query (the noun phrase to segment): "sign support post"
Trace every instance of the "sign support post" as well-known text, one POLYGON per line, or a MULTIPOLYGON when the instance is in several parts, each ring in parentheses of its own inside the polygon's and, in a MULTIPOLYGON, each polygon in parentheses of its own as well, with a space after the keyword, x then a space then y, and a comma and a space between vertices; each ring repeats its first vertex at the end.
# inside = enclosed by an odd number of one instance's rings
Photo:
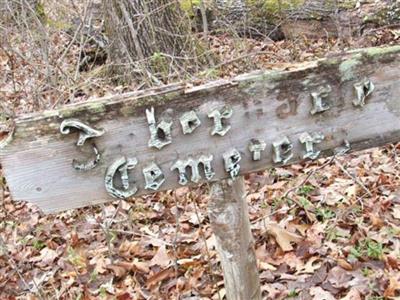
POLYGON ((212 229, 216 237, 216 247, 220 256, 224 277, 224 281, 226 292, 226 296, 228 300, 261 300, 260 284, 256 258, 254 248, 254 241, 251 231, 246 198, 244 178, 241 176, 234 180, 230 179, 215 182, 211 184, 208 212, 212 229))

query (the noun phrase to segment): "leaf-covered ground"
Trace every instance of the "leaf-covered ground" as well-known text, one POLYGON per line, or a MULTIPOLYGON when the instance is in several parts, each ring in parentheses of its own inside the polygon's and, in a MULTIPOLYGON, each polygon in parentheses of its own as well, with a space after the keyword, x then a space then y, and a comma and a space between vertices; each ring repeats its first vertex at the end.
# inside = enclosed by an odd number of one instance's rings
MULTIPOLYGON (((74 210, 46 217, 31 205, 12 202, 6 189, 1 203, 0 216, 1 220, 0 299, 222 299, 224 294, 221 269, 207 215, 208 186, 185 188, 126 201, 118 201, 103 206, 74 210)), ((391 146, 318 161, 313 163, 273 169, 267 172, 247 176, 247 197, 263 291, 267 299, 393 299, 400 294, 400 195, 398 189, 400 181, 400 147, 391 146)))
MULTIPOLYGON (((0 185, 0 299, 187 299, 223 299, 225 293, 221 268, 207 214, 208 186, 185 188, 126 201, 122 201, 45 216, 30 204, 12 202, 4 178, 0 185)), ((384 147, 304 164, 273 169, 246 177, 249 209, 263 293, 266 299, 344 299, 348 300, 369 299, 373 300, 396 299, 400 296, 400 145, 388 145, 384 147)), ((51 68, 43 62, 43 56, 23 35, 10 29, 7 44, 0 45, 0 73, 1 121, 14 115, 85 100, 104 95, 144 88, 142 84, 116 85, 105 77, 103 67, 94 67, 90 72, 77 72, 78 58, 83 52, 80 46, 72 43, 73 36, 53 28, 47 32, 46 39, 51 45, 47 58, 51 68), (48 68, 53 76, 50 81, 46 74, 48 68)), ((194 77, 196 84, 211 78, 228 77, 257 68, 287 68, 291 62, 308 61, 351 48, 400 43, 400 27, 383 27, 367 31, 363 36, 345 43, 330 38, 312 41, 302 38, 277 42, 235 38, 224 35, 209 36, 210 51, 217 57, 215 65, 194 77)))

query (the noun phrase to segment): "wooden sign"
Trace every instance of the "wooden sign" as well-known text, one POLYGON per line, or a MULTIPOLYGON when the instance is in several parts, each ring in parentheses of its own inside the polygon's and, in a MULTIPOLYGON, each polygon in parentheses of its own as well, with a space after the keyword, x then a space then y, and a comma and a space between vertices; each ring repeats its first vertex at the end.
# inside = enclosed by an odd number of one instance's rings
POLYGON ((126 198, 187 185, 236 177, 241 174, 329 155, 400 141, 400 46, 360 50, 279 71, 264 71, 240 76, 228 81, 216 81, 202 86, 189 88, 182 85, 176 85, 104 98, 18 118, 13 133, 0 150, 0 158, 13 199, 33 202, 47 213, 90 205, 119 198, 126 198))

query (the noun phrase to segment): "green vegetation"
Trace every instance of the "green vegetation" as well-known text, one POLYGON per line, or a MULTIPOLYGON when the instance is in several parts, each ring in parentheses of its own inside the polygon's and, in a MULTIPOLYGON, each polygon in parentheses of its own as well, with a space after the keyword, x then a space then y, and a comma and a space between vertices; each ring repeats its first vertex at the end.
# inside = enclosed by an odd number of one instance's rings
POLYGON ((43 249, 46 246, 44 242, 39 240, 35 240, 32 245, 33 247, 34 248, 39 251, 43 249))
POLYGON ((166 56, 163 53, 159 52, 155 52, 150 58, 151 67, 154 72, 160 75, 161 75, 162 78, 164 78, 168 77, 169 71, 168 60, 166 56))
POLYGON ((210 68, 205 70, 201 72, 200 71, 199 77, 203 78, 212 79, 217 79, 220 75, 220 73, 218 69, 214 68, 210 68))
POLYGON ((286 10, 290 10, 298 8, 302 5, 303 5, 305 1, 303 0, 280 0, 282 1, 274 0, 247 0, 248 4, 251 5, 257 6, 262 5, 263 12, 269 15, 275 15, 279 14, 283 11, 286 10))
POLYGON ((86 267, 85 259, 76 252, 72 247, 68 247, 67 251, 68 255, 68 257, 67 258, 70 263, 76 267, 82 267, 80 268, 86 267))
POLYGON ((364 23, 373 23, 380 26, 384 26, 393 23, 400 21, 400 4, 396 3, 394 3, 383 8, 377 12, 365 16, 363 20, 364 23))
POLYGON ((339 228, 335 225, 331 225, 326 229, 325 233, 326 231, 327 240, 332 241, 336 241, 339 239, 346 239, 350 238, 350 234, 348 232, 338 229, 339 228))
POLYGON ((281 206, 281 205, 285 200, 285 198, 281 197, 277 198, 274 198, 271 205, 273 209, 276 209, 281 206))
POLYGON ((298 193, 298 195, 302 196, 306 196, 311 193, 311 192, 315 190, 315 187, 310 185, 303 185, 303 186, 299 188, 298 193))
POLYGON ((180 5, 183 11, 185 11, 189 16, 193 16, 193 7, 201 5, 200 4, 200 0, 181 0, 180 3, 180 5))
POLYGON ((289 291, 289 292, 287 296, 287 298, 294 298, 298 296, 299 294, 296 290, 293 290, 289 291))
POLYGON ((382 258, 383 254, 383 246, 382 244, 375 241, 369 240, 367 242, 367 253, 368 257, 379 260, 380 259, 382 258))
POLYGON ((373 275, 373 270, 367 267, 364 267, 361 272, 362 272, 362 273, 364 277, 369 277, 372 273, 373 275))
POLYGON ((90 273, 90 277, 89 282, 95 282, 98 278, 98 272, 95 270, 94 270, 90 273))
POLYGON ((384 250, 382 243, 380 243, 371 239, 367 238, 367 239, 361 241, 354 247, 350 250, 350 252, 349 256, 358 259, 363 257, 367 257, 372 259, 379 260, 383 258, 384 250))
POLYGON ((335 211, 334 213, 331 209, 325 208, 317 208, 316 211, 316 216, 319 220, 323 221, 334 218, 336 216, 335 211))
POLYGON ((307 199, 303 197, 302 196, 299 200, 300 205, 301 203, 302 208, 307 209, 312 208, 313 206, 313 204, 307 199))

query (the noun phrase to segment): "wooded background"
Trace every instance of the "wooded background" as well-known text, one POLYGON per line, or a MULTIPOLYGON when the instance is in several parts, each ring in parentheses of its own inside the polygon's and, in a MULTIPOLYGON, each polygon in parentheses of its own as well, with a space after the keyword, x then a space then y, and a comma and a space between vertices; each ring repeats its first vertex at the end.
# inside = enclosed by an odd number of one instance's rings
MULTIPOLYGON (((258 69, 281 72, 292 71, 294 62, 308 65, 321 58, 333 59, 351 49, 399 44, 400 1, 327 1, 217 0, 96 1, 2 0, 0 4, 0 130, 1 146, 5 145, 15 128, 15 120, 26 114, 90 101, 104 96, 111 97, 127 92, 141 93, 149 88, 161 89, 167 84, 179 82, 188 90, 213 80, 232 78, 237 75, 258 69)), ((210 207, 209 186, 188 187, 147 196, 46 216, 34 205, 12 201, 6 181, 2 176, 0 204, 0 299, 222 299, 226 293, 215 239, 210 226, 218 221, 206 210, 229 208, 232 204, 220 202, 220 206, 210 207)), ((243 226, 253 231, 255 252, 263 296, 269 299, 392 299, 399 294, 400 222, 398 143, 339 157, 275 168, 246 176, 245 184, 250 222, 243 226)), ((371 71, 384 72, 382 76, 396 82, 396 73, 382 71, 378 62, 371 71)), ((371 119, 383 118, 390 130, 390 119, 370 111, 371 119)), ((24 168, 22 156, 17 165, 24 168)), ((224 235, 213 227, 215 234, 224 235)))

